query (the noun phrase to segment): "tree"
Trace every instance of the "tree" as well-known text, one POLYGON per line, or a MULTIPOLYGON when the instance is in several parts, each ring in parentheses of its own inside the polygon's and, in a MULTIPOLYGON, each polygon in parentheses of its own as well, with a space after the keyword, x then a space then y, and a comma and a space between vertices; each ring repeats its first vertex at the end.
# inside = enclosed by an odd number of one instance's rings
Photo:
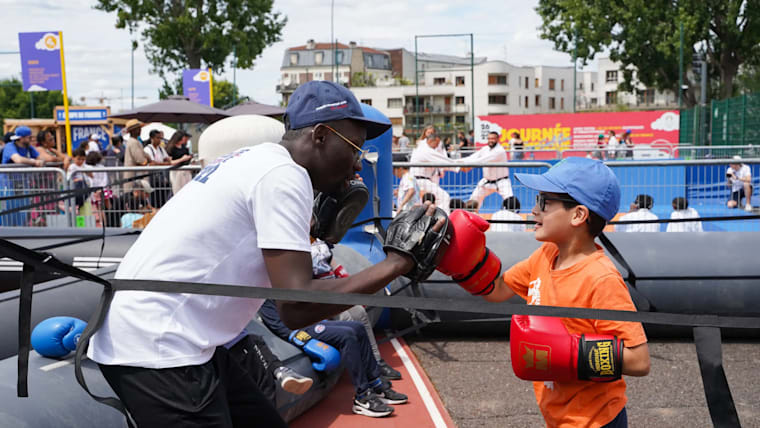
POLYGON ((128 28, 131 34, 140 30, 152 70, 165 80, 166 73, 177 73, 187 68, 211 67, 217 74, 224 71, 225 61, 234 51, 238 68, 252 68, 255 60, 267 46, 279 41, 287 19, 278 12, 272 12, 273 0, 97 0, 96 9, 117 13, 116 28, 128 28))
MULTIPOLYGON (((213 89, 214 108, 226 109, 233 106, 242 99, 238 87, 231 82, 221 79, 212 79, 213 89)), ((159 89, 159 99, 166 99, 171 95, 179 95, 183 94, 183 86, 181 77, 174 81, 173 86, 164 80, 163 86, 159 89)))
POLYGON ((351 75, 350 85, 353 87, 374 87, 376 84, 376 80, 374 75, 368 73, 362 72, 356 72, 351 75))
MULTIPOLYGON (((61 91, 24 92, 21 81, 15 78, 6 79, 0 80, 0 121, 4 121, 5 118, 24 119, 31 118, 31 105, 33 96, 34 110, 34 118, 53 118, 54 110, 56 106, 63 105, 63 99, 61 91)), ((72 104, 71 98, 68 104, 72 104)))
POLYGON ((722 99, 734 94, 734 81, 740 66, 746 62, 754 62, 760 59, 760 10, 753 0, 623 0, 617 1, 595 0, 582 1, 572 0, 539 0, 537 11, 542 18, 541 37, 553 41, 557 50, 572 54, 577 44, 577 55, 584 65, 600 52, 609 51, 610 59, 622 63, 624 81, 619 88, 629 91, 635 86, 633 70, 638 82, 662 91, 676 91, 679 83, 679 24, 684 23, 684 83, 689 85, 683 96, 687 106, 697 104, 699 78, 690 73, 692 55, 703 49, 707 55, 709 79, 718 83, 718 94, 722 99))

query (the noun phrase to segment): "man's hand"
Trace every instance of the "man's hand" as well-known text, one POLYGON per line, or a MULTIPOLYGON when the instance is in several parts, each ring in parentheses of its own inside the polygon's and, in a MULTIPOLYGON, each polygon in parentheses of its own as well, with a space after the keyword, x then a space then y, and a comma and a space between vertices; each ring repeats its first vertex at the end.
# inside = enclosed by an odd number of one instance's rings
POLYGON ((451 231, 448 225, 448 219, 445 213, 429 202, 422 206, 416 207, 398 214, 390 224, 387 231, 384 249, 388 255, 395 253, 413 260, 414 264, 404 275, 418 281, 426 279, 433 271, 440 261, 451 239, 451 231))

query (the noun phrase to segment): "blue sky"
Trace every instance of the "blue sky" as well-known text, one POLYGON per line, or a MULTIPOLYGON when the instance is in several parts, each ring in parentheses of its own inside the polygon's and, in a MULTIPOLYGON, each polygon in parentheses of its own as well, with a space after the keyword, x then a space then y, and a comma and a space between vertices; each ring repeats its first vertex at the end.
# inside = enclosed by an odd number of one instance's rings
MULTIPOLYGON (((517 65, 571 65, 571 56, 553 50, 551 43, 538 38, 540 19, 534 10, 538 0, 502 1, 443 0, 437 3, 421 0, 384 0, 379 2, 335 0, 334 35, 341 42, 355 41, 366 46, 381 48, 403 47, 414 50, 414 35, 450 33, 475 33, 475 56, 486 56, 490 59, 505 59, 517 65)), ((77 103, 96 104, 99 97, 106 97, 113 111, 129 108, 131 103, 130 36, 128 31, 115 28, 115 15, 92 9, 93 0, 0 0, 0 8, 4 15, 0 51, 18 51, 18 32, 43 31, 63 31, 69 94, 77 103)), ((288 23, 283 32, 282 41, 268 47, 256 61, 253 70, 237 70, 237 81, 242 93, 262 102, 277 104, 280 97, 275 91, 283 52, 288 47, 304 44, 307 39, 328 42, 330 37, 330 0, 275 0, 274 9, 288 16, 288 23)), ((161 79, 148 73, 150 68, 141 47, 135 53, 135 106, 156 101, 161 79)), ((458 55, 465 55, 469 50, 469 41, 465 39, 423 39, 418 45, 420 51, 458 55)), ((0 55, 0 78, 20 76, 20 60, 18 55, 0 55)), ((232 72, 229 68, 221 77, 232 81, 232 72)))

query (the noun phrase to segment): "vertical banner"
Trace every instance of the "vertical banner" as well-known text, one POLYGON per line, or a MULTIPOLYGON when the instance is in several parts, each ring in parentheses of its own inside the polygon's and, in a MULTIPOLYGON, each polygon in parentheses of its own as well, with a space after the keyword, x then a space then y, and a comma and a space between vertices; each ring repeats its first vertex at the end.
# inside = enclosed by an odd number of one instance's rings
POLYGON ((192 101, 201 104, 211 106, 213 107, 212 86, 212 80, 211 69, 188 69, 183 71, 183 94, 192 101))
POLYGON ((61 43, 59 32, 31 32, 29 33, 19 33, 19 43, 21 60, 23 87, 24 91, 39 91, 62 90, 61 51, 61 43))

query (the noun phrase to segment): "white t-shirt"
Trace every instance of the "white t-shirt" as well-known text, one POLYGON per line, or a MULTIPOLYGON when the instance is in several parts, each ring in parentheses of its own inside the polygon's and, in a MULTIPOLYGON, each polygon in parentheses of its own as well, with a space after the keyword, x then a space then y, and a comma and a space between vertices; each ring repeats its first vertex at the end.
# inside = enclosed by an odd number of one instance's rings
MULTIPOLYGON (((288 151, 279 144, 265 143, 229 154, 204 169, 160 210, 125 256, 115 275, 118 279, 146 279, 224 284, 257 287, 271 287, 261 249, 277 249, 310 252, 309 228, 313 201, 313 190, 307 171, 293 161, 288 151)), ((253 318, 263 301, 259 299, 135 291, 117 291, 102 328, 91 339, 88 357, 102 364, 160 368, 202 364, 210 360, 216 347, 234 339, 253 318)))
POLYGON ((408 150, 409 142, 409 138, 405 136, 402 135, 399 139, 399 147, 401 151, 405 151, 408 150))
MULTIPOLYGON (((701 222, 684 222, 682 223, 668 223, 666 230, 668 232, 702 232, 703 230, 701 222)), ((700 218, 700 216, 696 210, 690 207, 684 210, 676 210, 671 213, 670 219, 681 219, 700 218)))
POLYGON ((420 191, 415 178, 407 171, 402 177, 398 186, 397 199, 398 210, 401 211, 410 208, 415 205, 421 204, 420 191), (401 202, 403 201, 406 194, 410 189, 414 190, 414 193, 405 206, 400 206, 401 202))
MULTIPOLYGON (((660 232, 660 223, 646 223, 644 224, 638 224, 616 225, 616 231, 629 232, 660 232)), ((659 218, 646 208, 640 208, 639 210, 626 214, 620 217, 619 221, 650 220, 656 220, 659 218)))
POLYGON ((67 180, 71 181, 72 177, 76 180, 84 180, 88 187, 93 187, 92 178, 86 174, 89 165, 83 163, 82 166, 78 166, 76 163, 72 162, 69 166, 67 170, 67 180))
MULTIPOLYGON (((526 232, 526 224, 494 224, 496 223, 490 225, 489 231, 506 232, 526 232)), ((491 218, 493 220, 518 220, 523 221, 524 219, 518 214, 512 211, 503 209, 494 213, 491 218)))
POLYGON ((86 150, 85 151, 87 155, 91 152, 96 151, 100 151, 101 149, 99 142, 93 140, 89 140, 88 143, 86 150))
POLYGON ((733 173, 737 179, 732 181, 732 192, 737 192, 741 190, 744 185, 744 181, 741 181, 742 178, 751 177, 751 171, 749 166, 743 163, 737 172, 731 167, 727 167, 727 174, 733 173))
POLYGON ((149 144, 143 148, 144 151, 150 160, 160 163, 164 162, 169 160, 169 156, 165 149, 160 145, 156 148, 151 144, 149 144))

